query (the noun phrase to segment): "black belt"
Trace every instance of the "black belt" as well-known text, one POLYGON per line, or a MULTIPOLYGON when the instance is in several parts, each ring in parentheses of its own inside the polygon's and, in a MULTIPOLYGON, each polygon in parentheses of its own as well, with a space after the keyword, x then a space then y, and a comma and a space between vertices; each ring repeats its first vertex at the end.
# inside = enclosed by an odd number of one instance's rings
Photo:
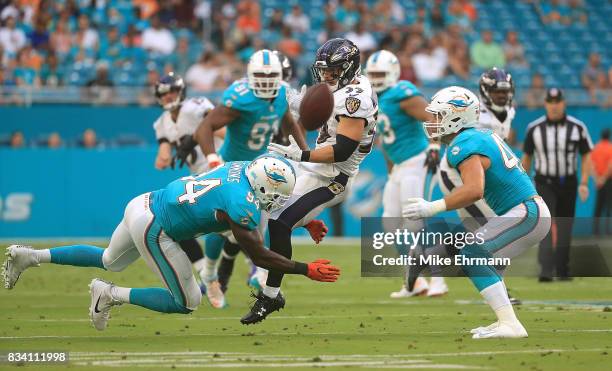
POLYGON ((548 176, 539 174, 535 174, 535 181, 539 183, 553 184, 564 185, 577 185, 577 179, 576 175, 564 176, 548 176))
POLYGON ((340 172, 334 179, 333 177, 333 182, 337 183, 345 187, 348 181, 349 177, 347 174, 340 172))

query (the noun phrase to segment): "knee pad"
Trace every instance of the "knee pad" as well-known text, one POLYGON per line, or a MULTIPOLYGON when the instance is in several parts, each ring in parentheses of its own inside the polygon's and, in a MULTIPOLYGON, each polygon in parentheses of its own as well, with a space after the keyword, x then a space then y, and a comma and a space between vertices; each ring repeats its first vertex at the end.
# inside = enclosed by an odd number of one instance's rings
MULTIPOLYGON (((202 294, 199 288, 199 287, 196 286, 197 290, 193 289, 188 291, 189 292, 185 292, 186 298, 186 305, 185 309, 191 312, 194 310, 196 310, 201 303, 202 298, 202 294)), ((177 298, 175 298, 175 301, 177 301, 177 298)))

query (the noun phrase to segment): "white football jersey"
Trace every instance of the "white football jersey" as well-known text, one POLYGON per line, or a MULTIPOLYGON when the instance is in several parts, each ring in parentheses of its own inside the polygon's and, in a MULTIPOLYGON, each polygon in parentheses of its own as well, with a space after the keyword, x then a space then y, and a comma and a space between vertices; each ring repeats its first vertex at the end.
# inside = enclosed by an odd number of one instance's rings
POLYGON ((508 137, 510 130, 512 122, 515 116, 515 111, 514 107, 510 107, 510 108, 507 112, 507 116, 503 122, 499 120, 491 110, 482 103, 480 106, 480 111, 478 127, 481 128, 489 129, 493 131, 504 140, 508 137))
MULTIPOLYGON (((174 146, 178 145, 181 137, 185 135, 192 135, 198 127, 207 113, 215 107, 206 97, 188 98, 182 102, 181 107, 175 123, 169 111, 164 111, 156 121, 153 126, 155 131, 157 140, 165 138, 174 146)), ((200 173, 208 170, 208 164, 206 158, 201 151, 200 146, 196 146, 195 149, 197 156, 194 163, 190 155, 187 159, 187 164, 192 174, 200 173)), ((216 149, 220 147, 220 143, 217 143, 218 138, 215 138, 216 149)))
POLYGON ((328 164, 324 163, 301 163, 306 170, 328 177, 335 177, 341 172, 353 177, 358 173, 359 165, 371 150, 376 132, 376 118, 378 110, 377 96, 373 90, 367 77, 360 75, 355 78, 354 82, 334 92, 334 109, 332 115, 325 125, 320 128, 316 148, 328 147, 335 144, 340 116, 347 116, 353 118, 363 118, 365 122, 359 146, 346 161, 328 164))

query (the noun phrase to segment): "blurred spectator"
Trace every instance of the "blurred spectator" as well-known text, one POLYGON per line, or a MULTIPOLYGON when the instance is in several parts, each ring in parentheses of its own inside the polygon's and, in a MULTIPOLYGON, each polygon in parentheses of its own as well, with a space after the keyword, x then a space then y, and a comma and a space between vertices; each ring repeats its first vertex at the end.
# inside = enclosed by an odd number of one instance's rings
POLYGON ((87 15, 83 13, 79 16, 78 21, 78 28, 74 37, 74 44, 82 48, 92 50, 97 50, 98 48, 99 39, 98 32, 94 29, 90 27, 90 21, 87 15))
POLYGON ((601 139, 594 147, 591 153, 591 159, 593 166, 592 171, 597 190, 594 217, 603 219, 601 220, 595 220, 594 225, 594 234, 599 236, 600 230, 600 225, 602 220, 605 226, 604 234, 612 233, 611 225, 612 209, 612 145, 610 142, 610 129, 604 129, 601 134, 601 139))
POLYGON ((432 32, 436 32, 445 28, 446 24, 445 25, 445 20, 444 13, 442 9, 442 0, 436 0, 432 6, 430 12, 430 18, 429 16, 431 22, 432 32))
POLYGON ((351 30, 355 25, 361 21, 361 16, 356 5, 354 0, 339 0, 338 5, 335 9, 334 16, 339 25, 344 28, 345 31, 351 30))
POLYGON ((16 61, 17 59, 17 65, 13 72, 17 86, 40 86, 40 80, 37 73, 42 64, 42 59, 29 45, 18 51, 16 61))
POLYGON ((54 132, 49 135, 49 136, 47 140, 47 147, 50 148, 54 149, 62 147, 63 143, 59 133, 55 132, 54 132))
POLYGON ((96 62, 96 70, 95 77, 86 83, 88 98, 92 100, 93 103, 98 104, 103 104, 112 102, 113 98, 113 90, 114 84, 109 75, 109 66, 107 62, 103 61, 96 62))
POLYGON ((457 4, 458 3, 461 10, 469 19, 472 23, 476 21, 478 17, 478 12, 472 0, 457 0, 457 4))
POLYGON ((19 6, 19 1, 15 0, 11 1, 7 1, 2 1, 3 8, 1 12, 0 13, 0 19, 3 20, 8 19, 6 18, 11 17, 15 19, 18 19, 20 15, 19 6))
POLYGON ((194 28, 196 24, 195 21, 195 14, 196 0, 182 0, 180 1, 173 1, 172 3, 174 7, 176 26, 183 28, 194 28))
POLYGON ((398 2, 394 0, 378 0, 374 6, 372 14, 373 14, 373 18, 374 30, 381 32, 389 29, 393 26, 403 24, 405 17, 404 10, 398 2))
POLYGON ((221 74, 221 70, 218 65, 217 58, 213 52, 208 51, 203 53, 199 61, 188 69, 185 76, 185 80, 189 89, 194 91, 203 92, 211 90, 218 85, 216 84, 221 74))
POLYGON ((268 24, 267 28, 271 31, 275 31, 277 32, 282 29, 282 28, 285 23, 282 10, 278 9, 274 9, 272 14, 268 22, 268 24))
POLYGON ((456 76, 464 80, 468 80, 470 77, 470 59, 468 49, 464 42, 463 44, 454 44, 454 46, 448 49, 448 62, 451 73, 456 76))
POLYGON ((23 133, 20 131, 15 131, 11 134, 10 141, 10 147, 15 148, 21 148, 25 147, 25 139, 23 133))
POLYGON ((154 15, 159 9, 159 4, 157 0, 132 0, 133 5, 138 8, 141 15, 143 19, 148 19, 154 15))
POLYGON ((162 27, 159 17, 153 16, 151 20, 151 27, 145 30, 142 35, 142 48, 165 55, 171 54, 175 50, 176 41, 172 33, 167 29, 162 27))
POLYGON ((592 102, 600 106, 604 107, 608 107, 612 106, 612 93, 611 95, 612 84, 608 81, 608 77, 606 73, 602 70, 597 75, 595 86, 591 94, 591 98, 592 102))
POLYGON ((289 26, 294 33, 302 33, 307 32, 310 28, 310 20, 308 16, 303 13, 302 8, 298 5, 292 6, 292 11, 284 17, 284 25, 289 26))
POLYGON ((559 24, 568 25, 570 22, 569 14, 569 10, 567 6, 563 4, 560 0, 545 0, 537 3, 539 6, 540 17, 543 24, 559 24))
POLYGON ((161 23, 164 27, 175 27, 177 22, 176 20, 175 5, 173 1, 159 1, 158 3, 160 8, 156 13, 156 15, 159 19, 161 23))
POLYGON ((506 62, 509 68, 526 68, 528 64, 525 58, 525 54, 524 49, 522 45, 518 39, 518 34, 514 31, 508 31, 506 34, 506 39, 503 47, 505 56, 506 62))
POLYGON ((248 34, 252 34, 257 33, 261 31, 261 11, 260 6, 258 1, 252 0, 242 0, 237 4, 238 17, 236 21, 236 25, 238 29, 248 34))
POLYGON ((96 132, 93 129, 89 128, 84 131, 82 136, 78 143, 79 146, 85 148, 89 148, 89 149, 93 148, 98 147, 101 143, 98 141, 96 132))
POLYGON ((323 44, 326 41, 333 38, 339 37, 343 34, 340 26, 338 22, 332 17, 327 17, 324 22, 324 26, 322 31, 317 35, 317 41, 319 45, 323 44))
POLYGON ((470 49, 470 54, 473 64, 477 67, 484 69, 495 67, 502 68, 505 66, 505 58, 503 49, 499 44, 493 41, 493 36, 492 32, 488 30, 484 30, 481 34, 481 39, 473 44, 470 49))
POLYGON ((106 33, 102 37, 100 41, 100 46, 99 55, 100 59, 107 61, 113 65, 118 62, 123 53, 123 45, 120 39, 118 27, 110 27, 106 33))
POLYGON ((157 70, 151 68, 147 73, 147 77, 146 86, 139 92, 138 97, 138 104, 141 106, 150 106, 156 104, 155 89, 155 85, 159 80, 160 76, 157 70))
POLYGON ((26 36, 23 30, 16 27, 16 18, 10 16, 4 20, 4 27, 0 28, 0 44, 3 48, 5 52, 14 55, 16 54, 18 50, 25 46, 27 41, 26 36))
POLYGON ((400 52, 397 56, 400 63, 400 80, 406 80, 411 82, 417 85, 421 85, 417 78, 412 63, 411 54, 404 52, 400 52))
POLYGON ((63 85, 64 74, 62 70, 59 66, 58 58, 55 53, 48 53, 40 73, 40 77, 42 85, 49 87, 55 87, 63 85))
POLYGON ((48 50, 49 46, 50 35, 49 34, 46 20, 42 17, 37 17, 35 23, 34 30, 28 34, 29 41, 33 48, 40 50, 48 50))
POLYGON ((377 44, 376 40, 372 34, 366 30, 364 25, 361 21, 355 25, 355 29, 345 35, 345 38, 350 40, 354 42, 361 52, 366 54, 373 51, 377 48, 377 44))
POLYGON ((444 21, 446 25, 455 24, 460 26, 462 30, 466 31, 471 29, 472 25, 471 24, 472 22, 468 13, 474 13, 464 10, 465 5, 469 10, 469 1, 466 5, 465 3, 458 0, 451 0, 448 5, 444 21))
POLYGON ((109 7, 108 12, 108 18, 107 23, 109 28, 117 28, 121 33, 125 33, 127 30, 127 23, 125 18, 123 14, 115 7, 109 7))
POLYGON ((531 80, 531 85, 525 95, 525 103, 528 108, 531 109, 543 107, 546 94, 546 90, 544 84, 544 79, 542 75, 538 73, 534 73, 531 80))
POLYGON ((189 39, 186 37, 182 37, 178 39, 177 47, 176 52, 172 54, 174 69, 179 75, 184 75, 188 69, 194 62, 194 58, 192 58, 192 54, 191 50, 189 46, 189 39))
POLYGON ((299 41, 293 37, 292 30, 287 26, 282 27, 282 36, 280 40, 277 45, 277 49, 291 59, 295 59, 299 56, 302 51, 302 47, 299 41))
POLYGON ((62 59, 70 52, 72 45, 72 37, 69 31, 67 22, 63 22, 58 22, 55 31, 53 31, 50 37, 50 41, 51 49, 55 51, 62 59))
POLYGON ((401 47, 403 43, 404 38, 404 34, 401 28, 396 26, 389 30, 387 34, 384 35, 380 41, 379 45, 379 49, 383 49, 393 51, 398 51, 401 47))
POLYGON ((569 16, 570 22, 575 23, 579 23, 586 24, 588 21, 588 14, 585 6, 583 0, 569 0, 569 16))
POLYGON ((436 38, 432 38, 431 40, 425 42, 422 47, 412 58, 412 62, 417 78, 423 82, 439 80, 444 77, 448 66, 448 56, 446 50, 436 43, 436 38))
POLYGON ((589 55, 589 59, 587 64, 582 72, 582 84, 584 88, 588 91, 591 96, 592 100, 595 100, 595 91, 597 87, 599 80, 599 76, 603 71, 603 70, 600 64, 600 56, 597 52, 593 52, 589 55))

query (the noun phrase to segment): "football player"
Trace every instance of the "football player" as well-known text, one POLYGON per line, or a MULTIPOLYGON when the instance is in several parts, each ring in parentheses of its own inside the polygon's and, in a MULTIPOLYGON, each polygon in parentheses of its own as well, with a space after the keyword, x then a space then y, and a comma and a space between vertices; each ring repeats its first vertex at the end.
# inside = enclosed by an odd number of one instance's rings
MULTIPOLYGON (((483 198, 498 217, 489 220, 475 232, 482 237, 482 243, 469 244, 455 253, 467 258, 477 257, 501 257, 512 258, 543 239, 549 231, 551 223, 548 207, 538 194, 520 162, 505 142, 495 133, 488 129, 477 129, 480 109, 478 99, 470 90, 454 86, 440 90, 432 99, 426 109, 434 116, 434 121, 422 123, 429 139, 438 139, 447 146, 446 155, 448 166, 459 171, 463 183, 443 198, 432 202, 419 198, 408 199, 402 213, 405 217, 413 219, 428 218, 445 211, 464 208, 483 198)), ((476 328, 471 331, 474 339, 495 338, 513 338, 528 337, 527 332, 516 316, 501 277, 504 271, 489 265, 479 264, 461 266, 496 315, 497 321, 489 326, 476 328)), ((438 250, 448 251, 453 246, 446 246, 438 250)))
MULTIPOLYGON (((270 249, 287 257, 292 256, 291 235, 293 229, 305 225, 326 208, 342 202, 345 198, 362 161, 371 150, 376 132, 377 98, 367 78, 360 73, 360 52, 353 42, 346 39, 336 38, 327 41, 318 49, 312 69, 315 81, 326 83, 332 91, 335 104, 333 113, 328 121, 320 128, 315 150, 307 150, 290 135, 288 146, 273 143, 268 146, 269 150, 297 162, 301 162, 302 172, 298 178, 294 192, 284 208, 271 214, 268 224, 270 239, 270 249)), ((270 269, 265 287, 249 311, 240 321, 244 324, 252 324, 262 321, 271 313, 284 307, 285 301, 280 291, 283 272, 270 269)))
MULTIPOLYGON (((400 65, 397 57, 389 51, 381 50, 371 54, 366 64, 366 73, 374 91, 378 94, 379 109, 378 128, 382 136, 382 146, 386 157, 393 165, 383 192, 383 218, 400 218, 402 214, 401 206, 407 198, 421 197, 429 201, 435 182, 439 159, 439 144, 428 140, 422 128, 422 122, 431 121, 432 117, 425 109, 428 103, 415 85, 408 81, 400 80, 400 65)), ((448 293, 448 288, 443 277, 432 277, 429 285, 423 277, 416 280, 413 291, 409 291, 405 283, 400 291, 391 293, 391 298, 403 298, 426 293, 429 296, 439 296, 448 293)), ((406 227, 416 232, 424 226, 419 220, 406 227)), ((396 219, 389 219, 385 224, 395 224, 396 219)), ((406 250, 402 254, 409 254, 406 250)))
MULTIPOLYGON (((209 169, 207 160, 199 148, 192 145, 193 134, 203 118, 215 106, 205 97, 185 99, 186 91, 184 80, 173 72, 171 72, 159 79, 154 88, 155 94, 158 104, 165 110, 153 124, 158 145, 158 152, 155 162, 155 167, 160 170, 177 165, 181 167, 186 163, 191 174, 199 174, 209 169), (173 157, 173 149, 177 154, 173 157)), ((204 268, 204 257, 202 248, 195 238, 179 242, 181 247, 187 254, 195 269, 199 274, 204 268)), ((215 139, 219 144, 223 135, 223 129, 215 132, 215 139)))
POLYGON ((121 271, 141 256, 150 268, 160 277, 166 288, 136 288, 120 287, 100 279, 93 279, 90 285, 91 303, 89 312, 91 320, 96 329, 102 330, 106 328, 111 308, 119 304, 129 303, 162 313, 190 313, 198 307, 202 295, 194 277, 187 256, 175 241, 189 240, 203 234, 231 230, 246 252, 257 265, 291 274, 303 274, 314 280, 332 282, 337 279, 340 270, 322 259, 306 264, 289 260, 280 255, 263 248, 262 237, 257 228, 260 210, 272 211, 281 208, 290 196, 295 184, 294 168, 283 158, 267 155, 250 162, 228 162, 223 166, 199 175, 183 177, 169 184, 165 188, 138 196, 129 202, 125 210, 124 217, 113 233, 109 246, 105 249, 89 245, 62 246, 49 249, 35 250, 30 247, 17 245, 8 247, 2 273, 5 287, 10 290, 14 287, 24 270, 45 263, 102 268, 111 271, 121 271))
MULTIPOLYGON (((256 52, 252 55, 247 66, 247 78, 236 81, 224 91, 220 103, 203 119, 194 136, 202 151, 206 156, 211 166, 215 166, 224 161, 249 161, 266 152, 266 148, 273 134, 282 127, 287 133, 293 134, 302 148, 307 148, 303 135, 288 110, 285 86, 281 83, 283 67, 277 55, 270 50, 264 49, 256 52), (213 132, 226 127, 225 140, 217 156, 213 132)), ((236 240, 229 235, 223 237, 212 235, 206 239, 205 267, 201 278, 207 286, 207 296, 214 307, 220 308, 225 306, 224 292, 230 277, 235 259, 240 250, 236 240), (222 256, 218 272, 215 268, 221 252, 222 256)))

